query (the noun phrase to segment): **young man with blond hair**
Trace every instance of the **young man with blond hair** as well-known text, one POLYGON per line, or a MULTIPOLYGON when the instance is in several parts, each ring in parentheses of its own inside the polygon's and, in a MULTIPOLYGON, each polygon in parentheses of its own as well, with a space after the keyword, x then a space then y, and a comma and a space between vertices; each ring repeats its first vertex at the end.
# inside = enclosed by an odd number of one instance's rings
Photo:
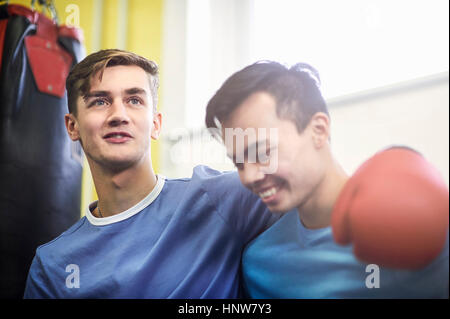
POLYGON ((240 185, 238 176, 234 173, 221 173, 204 166, 196 167, 190 179, 166 179, 152 170, 150 140, 157 139, 161 131, 162 116, 156 109, 158 81, 158 69, 155 63, 135 54, 119 50, 102 50, 88 56, 71 70, 66 83, 69 111, 65 119, 68 134, 73 141, 80 141, 88 161, 99 199, 87 207, 85 217, 52 241, 38 248, 29 272, 24 298, 237 298, 240 294, 240 277, 239 273, 241 253, 246 243, 273 222, 274 218, 258 198, 240 185))

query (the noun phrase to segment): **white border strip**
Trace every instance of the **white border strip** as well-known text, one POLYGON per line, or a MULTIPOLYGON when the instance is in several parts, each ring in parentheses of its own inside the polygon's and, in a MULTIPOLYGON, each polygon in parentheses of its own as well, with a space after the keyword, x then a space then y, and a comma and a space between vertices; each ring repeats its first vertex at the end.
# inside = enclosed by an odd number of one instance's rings
POLYGON ((165 177, 157 174, 157 182, 155 186, 151 192, 141 201, 134 206, 123 212, 108 217, 100 218, 95 217, 91 212, 90 208, 96 208, 98 201, 91 203, 88 207, 86 211, 86 216, 89 221, 92 225, 98 226, 102 226, 111 224, 119 222, 129 218, 134 215, 140 212, 154 201, 158 196, 162 190, 165 183, 165 177))

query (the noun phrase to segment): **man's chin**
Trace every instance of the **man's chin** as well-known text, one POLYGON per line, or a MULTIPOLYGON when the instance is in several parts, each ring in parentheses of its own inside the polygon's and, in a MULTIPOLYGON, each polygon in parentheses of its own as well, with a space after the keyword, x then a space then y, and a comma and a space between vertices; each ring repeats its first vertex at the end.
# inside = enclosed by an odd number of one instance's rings
POLYGON ((122 171, 130 168, 137 165, 140 162, 134 158, 125 157, 103 157, 99 162, 102 166, 107 168, 112 171, 122 171))
POLYGON ((290 208, 290 206, 282 205, 280 204, 282 203, 274 204, 275 205, 268 205, 266 204, 271 213, 280 214, 285 213, 293 209, 295 207, 290 208))
POLYGON ((296 201, 290 198, 285 198, 288 196, 283 196, 278 199, 278 200, 271 203, 265 203, 266 207, 267 206, 271 213, 277 214, 281 214, 292 211, 292 210, 296 209, 300 206, 296 203, 296 201))

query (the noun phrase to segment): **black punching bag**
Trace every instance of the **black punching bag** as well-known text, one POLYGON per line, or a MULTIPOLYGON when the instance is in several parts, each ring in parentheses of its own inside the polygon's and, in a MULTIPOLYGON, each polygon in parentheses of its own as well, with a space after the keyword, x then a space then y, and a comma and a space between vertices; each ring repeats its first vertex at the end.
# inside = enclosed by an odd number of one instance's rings
POLYGON ((82 173, 81 148, 70 140, 65 129, 64 116, 68 111, 65 89, 65 80, 71 67, 85 56, 80 38, 81 30, 57 25, 42 14, 19 5, 2 5, 0 9, 0 298, 22 298, 28 271, 37 247, 53 239, 67 229, 80 218, 81 180, 82 173))

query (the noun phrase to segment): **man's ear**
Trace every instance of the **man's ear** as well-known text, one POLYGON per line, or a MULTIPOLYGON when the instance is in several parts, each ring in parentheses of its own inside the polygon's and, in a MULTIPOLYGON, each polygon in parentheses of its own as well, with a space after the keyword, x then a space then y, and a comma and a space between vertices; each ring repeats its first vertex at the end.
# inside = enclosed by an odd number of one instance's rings
POLYGON ((328 115, 322 112, 317 112, 312 117, 309 125, 312 132, 312 136, 315 147, 320 148, 329 141, 330 133, 330 119, 328 115))
POLYGON ((155 140, 157 140, 159 137, 161 130, 162 121, 162 117, 161 113, 157 112, 153 115, 153 124, 151 132, 151 138, 155 140))
POLYGON ((69 113, 64 116, 66 129, 71 140, 74 141, 80 140, 78 124, 76 117, 73 114, 69 113))

